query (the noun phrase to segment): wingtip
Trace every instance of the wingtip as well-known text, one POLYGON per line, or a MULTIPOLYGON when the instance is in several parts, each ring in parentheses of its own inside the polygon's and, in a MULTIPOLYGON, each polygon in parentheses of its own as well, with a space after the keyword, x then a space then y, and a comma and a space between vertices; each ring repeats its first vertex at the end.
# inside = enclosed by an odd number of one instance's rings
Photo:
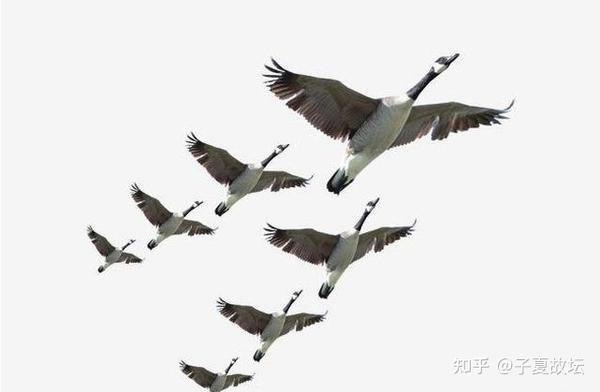
POLYGON ((262 233, 269 239, 271 239, 279 229, 276 227, 267 222, 267 226, 263 228, 265 232, 266 233, 262 233))
POLYGON ((190 132, 187 136, 188 139, 185 141, 189 144, 194 144, 200 141, 196 135, 195 136, 194 132, 190 132))
POLYGON ((130 190, 130 191, 132 194, 137 192, 141 190, 140 189, 137 183, 135 182, 131 185, 130 190))
POLYGON ((516 98, 513 98, 509 105, 502 111, 505 112, 506 112, 510 110, 513 106, 515 102, 516 98))

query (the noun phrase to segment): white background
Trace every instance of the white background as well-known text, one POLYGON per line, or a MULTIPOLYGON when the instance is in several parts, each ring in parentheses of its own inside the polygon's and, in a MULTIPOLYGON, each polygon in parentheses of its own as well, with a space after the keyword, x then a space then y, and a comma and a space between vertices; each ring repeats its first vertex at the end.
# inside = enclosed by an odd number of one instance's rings
POLYGON ((178 370, 178 360, 221 371, 233 355, 242 357, 233 371, 257 374, 254 381, 237 388, 250 391, 362 390, 591 391, 599 386, 598 255, 598 87, 597 12, 591 2, 533 5, 520 1, 483 2, 324 2, 74 1, 18 1, 3 2, 2 146, 2 391, 48 391, 193 391, 199 388, 178 370), (373 98, 403 93, 427 71, 435 58, 458 51, 462 56, 419 97, 420 104, 452 100, 502 109, 516 97, 510 121, 433 142, 426 139, 381 155, 339 198, 327 192, 324 185, 343 155, 344 146, 326 137, 276 99, 263 85, 262 66, 272 56, 293 71, 335 78, 373 98), (335 234, 353 225, 367 201, 377 196, 382 198, 364 229, 418 222, 414 235, 366 257, 349 269, 327 302, 316 297, 324 272, 267 244, 261 230, 267 221, 281 227, 311 227, 335 234), (309 188, 251 195, 220 219, 212 212, 225 191, 186 152, 184 138, 189 131, 245 161, 261 161, 279 142, 292 144, 271 166, 314 178, 309 188), (259 365, 251 360, 258 341, 215 312, 217 297, 271 311, 283 306, 294 289, 306 289, 292 311, 329 312, 327 321, 279 340, 259 365), (215 236, 169 238, 149 255, 145 245, 155 232, 127 194, 133 181, 173 210, 183 210, 196 199, 206 202, 189 216, 219 229, 215 236), (494 366, 501 357, 541 357, 584 358, 584 376, 500 376, 494 366), (130 250, 147 258, 142 265, 115 265, 101 275, 96 272, 101 258, 85 234, 89 223, 117 246, 137 237, 130 250), (489 357, 492 367, 482 375, 453 375, 455 359, 489 357))

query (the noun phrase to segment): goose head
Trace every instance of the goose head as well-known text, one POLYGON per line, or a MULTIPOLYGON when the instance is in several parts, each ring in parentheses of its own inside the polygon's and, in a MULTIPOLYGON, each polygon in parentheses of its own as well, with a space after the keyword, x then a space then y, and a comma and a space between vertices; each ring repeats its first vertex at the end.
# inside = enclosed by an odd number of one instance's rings
POLYGON ((448 68, 451 64, 453 62, 459 57, 459 53, 455 53, 455 54, 448 56, 443 56, 437 59, 434 63, 432 67, 433 72, 437 73, 435 74, 440 74, 448 68))
POLYGON ((354 227, 357 231, 360 231, 366 219, 373 210, 379 201, 380 199, 379 197, 374 200, 368 202, 362 215, 357 223, 354 227))
POLYGON ((291 306, 298 298, 302 292, 304 290, 300 290, 293 293, 291 298, 287 304, 284 308, 283 312, 287 314, 288 311, 291 306))
POLYGON ((204 202, 200 202, 196 201, 191 206, 182 213, 182 216, 186 216, 192 211, 204 202))
POLYGON ((281 145, 280 143, 275 149, 268 157, 261 162, 261 165, 263 168, 267 166, 271 160, 280 154, 286 149, 289 147, 289 144, 281 145))
POLYGON ((98 271, 100 273, 101 273, 105 270, 105 266, 99 266, 98 271))

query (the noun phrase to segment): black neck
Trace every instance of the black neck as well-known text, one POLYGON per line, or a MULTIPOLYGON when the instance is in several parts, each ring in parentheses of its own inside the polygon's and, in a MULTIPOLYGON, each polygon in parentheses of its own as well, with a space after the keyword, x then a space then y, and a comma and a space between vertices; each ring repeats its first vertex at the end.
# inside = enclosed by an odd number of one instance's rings
POLYGON ((354 227, 357 231, 360 231, 367 217, 369 216, 370 212, 365 210, 359 220, 354 227))
POLYGON ((184 217, 186 216, 193 210, 197 207, 196 205, 192 205, 192 206, 185 210, 182 214, 184 217))
POLYGON ((289 310, 292 304, 294 303, 295 299, 292 298, 287 304, 284 308, 283 311, 286 315, 289 310))
POLYGON ((274 158, 278 155, 276 152, 272 152, 267 158, 261 162, 261 165, 263 168, 267 166, 271 161, 274 158))
POLYGON ((134 242, 132 241, 130 241, 124 245, 121 249, 122 250, 124 250, 134 242))
POLYGON ((413 87, 407 91, 407 95, 413 100, 416 100, 424 88, 434 79, 440 74, 433 71, 433 66, 428 73, 413 87))
POLYGON ((228 373, 232 367, 235 363, 235 361, 232 361, 226 369, 225 372, 225 374, 229 374, 228 373))

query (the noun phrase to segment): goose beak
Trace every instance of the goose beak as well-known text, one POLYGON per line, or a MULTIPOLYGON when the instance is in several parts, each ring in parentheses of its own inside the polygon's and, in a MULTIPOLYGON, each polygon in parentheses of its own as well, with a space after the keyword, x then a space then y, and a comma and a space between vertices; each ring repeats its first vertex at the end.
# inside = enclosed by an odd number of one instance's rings
POLYGON ((452 62, 453 62, 459 57, 459 53, 455 53, 455 54, 451 56, 448 60, 445 65, 449 66, 452 62))

